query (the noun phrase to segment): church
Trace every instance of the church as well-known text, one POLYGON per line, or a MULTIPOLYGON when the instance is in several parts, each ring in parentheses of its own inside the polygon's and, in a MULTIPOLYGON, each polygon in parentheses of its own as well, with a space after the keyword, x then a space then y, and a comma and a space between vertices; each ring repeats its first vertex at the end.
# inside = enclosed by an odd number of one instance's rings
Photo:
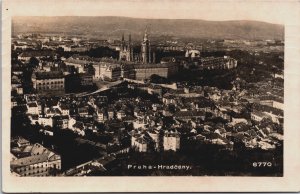
POLYGON ((124 33, 122 36, 121 44, 120 46, 119 61, 123 61, 140 62, 144 64, 156 63, 155 62, 155 52, 153 52, 151 46, 150 41, 148 37, 147 29, 146 28, 143 39, 141 43, 141 52, 139 53, 134 53, 133 48, 133 46, 130 33, 129 38, 127 44, 124 38, 124 33))

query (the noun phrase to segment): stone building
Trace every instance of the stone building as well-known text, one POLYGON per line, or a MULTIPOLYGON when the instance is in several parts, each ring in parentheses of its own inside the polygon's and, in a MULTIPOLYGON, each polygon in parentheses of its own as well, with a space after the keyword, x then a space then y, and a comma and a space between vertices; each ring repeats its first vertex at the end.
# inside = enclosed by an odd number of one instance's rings
POLYGON ((151 47, 150 38, 149 40, 147 29, 146 30, 144 34, 143 39, 141 43, 141 52, 139 53, 134 53, 133 46, 131 39, 131 35, 129 35, 129 39, 127 45, 124 39, 124 33, 122 36, 119 55, 119 61, 131 61, 140 62, 144 64, 153 63, 156 61, 154 49, 151 47))
POLYGON ((129 38, 128 43, 127 45, 124 39, 124 35, 123 33, 122 37, 120 49, 119 58, 120 61, 133 61, 133 46, 131 40, 131 35, 129 35, 129 38))
POLYGON ((11 155, 13 156, 10 165, 11 171, 21 176, 45 176, 54 175, 60 172, 61 168, 61 159, 60 155, 59 155, 37 143, 33 145, 29 145, 19 146, 19 145, 12 147, 11 155))
POLYGON ((168 78, 178 72, 178 68, 177 64, 173 63, 166 63, 164 64, 137 64, 134 66, 135 72, 135 79, 139 80, 143 80, 148 79, 153 75, 155 74, 160 76, 163 77, 168 78))
POLYGON ((37 72, 33 73, 32 78, 33 86, 37 91, 37 93, 42 94, 56 92, 63 93, 65 89, 65 79, 63 73, 60 71, 53 71, 49 72, 37 72))

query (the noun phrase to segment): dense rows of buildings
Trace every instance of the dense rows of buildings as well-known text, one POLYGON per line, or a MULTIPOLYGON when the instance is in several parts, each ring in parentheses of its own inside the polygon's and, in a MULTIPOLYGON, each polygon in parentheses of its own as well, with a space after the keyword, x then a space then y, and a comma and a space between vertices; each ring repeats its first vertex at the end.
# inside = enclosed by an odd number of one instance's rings
POLYGON ((245 83, 241 78, 237 77, 232 80, 232 89, 222 89, 210 86, 190 85, 183 81, 178 81, 168 84, 151 83, 150 79, 154 74, 164 78, 173 78, 184 70, 198 71, 220 69, 227 71, 238 67, 237 59, 228 56, 218 57, 202 57, 198 47, 185 47, 174 42, 156 47, 151 43, 146 30, 142 41, 140 52, 135 52, 131 38, 126 42, 123 35, 119 45, 111 44, 104 40, 110 47, 119 47, 119 56, 115 59, 90 57, 83 53, 94 47, 96 43, 88 40, 82 41, 76 38, 53 38, 49 40, 39 36, 31 37, 32 42, 19 40, 13 42, 13 49, 19 52, 16 58, 17 62, 12 65, 12 96, 11 101, 13 116, 20 115, 28 119, 27 127, 36 127, 41 137, 55 137, 58 131, 67 131, 76 137, 73 141, 78 145, 82 144, 91 146, 104 157, 86 162, 62 173, 61 169, 62 163, 60 155, 38 143, 33 144, 22 138, 13 139, 12 145, 11 171, 21 176, 47 176, 61 173, 65 176, 85 175, 96 169, 103 171, 107 170, 105 165, 118 159, 118 155, 126 155, 130 152, 156 153, 161 152, 176 152, 195 142, 200 144, 211 145, 217 145, 226 150, 233 150, 234 145, 241 144, 250 149, 272 150, 281 145, 283 138, 283 86, 275 84, 276 79, 283 80, 283 76, 278 74, 274 80, 251 83, 245 83), (164 57, 159 63, 155 63, 155 49, 169 51, 186 51, 185 56, 164 57), (88 88, 97 84, 101 85, 91 92, 87 92, 65 95, 67 86, 88 88), (62 47, 65 53, 76 52, 65 57, 58 54, 55 50, 62 47), (31 83, 33 89, 28 92, 28 88, 31 83), (24 71, 30 80, 25 80, 24 71), (32 74, 28 76, 30 70, 32 74))

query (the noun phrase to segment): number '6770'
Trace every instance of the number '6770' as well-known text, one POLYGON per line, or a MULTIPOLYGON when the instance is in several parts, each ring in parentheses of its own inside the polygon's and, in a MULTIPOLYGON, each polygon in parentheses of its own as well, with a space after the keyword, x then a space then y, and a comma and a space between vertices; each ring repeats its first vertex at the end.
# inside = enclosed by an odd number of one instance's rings
POLYGON ((270 162, 253 162, 252 166, 253 164, 253 167, 271 167, 272 165, 272 163, 270 162))

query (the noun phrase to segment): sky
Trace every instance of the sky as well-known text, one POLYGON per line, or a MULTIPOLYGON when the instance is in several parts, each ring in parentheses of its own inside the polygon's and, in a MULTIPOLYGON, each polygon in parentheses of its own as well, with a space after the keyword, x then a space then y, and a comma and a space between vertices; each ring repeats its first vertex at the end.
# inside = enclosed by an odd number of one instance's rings
POLYGON ((300 6, 300 1, 294 0, 242 0, 168 0, 83 0, 66 0, 62 1, 58 0, 10 0, 8 5, 3 5, 4 10, 7 6, 14 15, 43 16, 71 16, 75 15, 96 16, 122 16, 140 18, 156 18, 179 19, 199 19, 216 21, 239 20, 252 20, 261 21, 278 24, 292 23, 299 19, 299 13, 295 9, 300 6))

